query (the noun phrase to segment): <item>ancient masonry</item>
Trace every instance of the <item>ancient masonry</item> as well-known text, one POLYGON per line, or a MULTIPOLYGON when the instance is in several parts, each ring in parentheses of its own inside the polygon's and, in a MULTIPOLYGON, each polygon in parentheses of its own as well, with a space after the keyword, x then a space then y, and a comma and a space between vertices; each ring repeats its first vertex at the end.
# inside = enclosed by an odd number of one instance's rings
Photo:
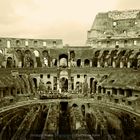
POLYGON ((91 28, 88 32, 85 46, 64 46, 61 39, 32 39, 10 38, 0 38, 0 124, 0 140, 39 139, 43 140, 47 139, 68 140, 79 140, 77 139, 86 140, 106 140, 110 139, 117 140, 140 140, 140 10, 131 10, 129 11, 112 11, 97 14, 91 28))

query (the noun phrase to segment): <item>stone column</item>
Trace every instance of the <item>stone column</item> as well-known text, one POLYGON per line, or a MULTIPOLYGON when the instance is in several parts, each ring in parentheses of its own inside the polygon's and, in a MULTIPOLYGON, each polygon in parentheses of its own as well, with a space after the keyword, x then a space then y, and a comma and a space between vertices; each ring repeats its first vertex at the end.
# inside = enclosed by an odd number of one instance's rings
POLYGON ((84 67, 84 61, 81 61, 81 66, 84 67))
POLYGON ((92 67, 92 60, 90 60, 90 67, 92 67))
POLYGON ((57 61, 57 67, 59 67, 59 58, 57 61))
POLYGON ((100 65, 100 61, 98 59, 97 63, 97 67, 100 68, 101 66, 100 65))
POLYGON ((130 68, 131 64, 130 61, 128 61, 127 66, 127 68, 130 68))
POLYGON ((127 90, 125 88, 124 92, 124 96, 127 97, 127 90))
POLYGON ((121 60, 120 64, 120 68, 123 68, 124 66, 124 64, 121 60))
POLYGON ((68 67, 71 67, 71 63, 69 59, 68 62, 68 67))
POLYGON ((59 78, 57 78, 57 90, 59 90, 59 78))
POLYGON ((34 68, 38 67, 37 66, 37 62, 34 63, 34 68))
POLYGON ((117 89, 117 96, 120 96, 120 91, 121 90, 117 89))
POLYGON ((106 60, 104 63, 104 67, 108 67, 108 64, 106 60))
POLYGON ((18 68, 22 68, 22 61, 19 61, 18 64, 18 68))
POLYGON ((117 62, 113 61, 112 66, 114 68, 116 68, 116 63, 117 62))
POLYGON ((105 94, 103 92, 103 88, 101 88, 101 94, 105 94))

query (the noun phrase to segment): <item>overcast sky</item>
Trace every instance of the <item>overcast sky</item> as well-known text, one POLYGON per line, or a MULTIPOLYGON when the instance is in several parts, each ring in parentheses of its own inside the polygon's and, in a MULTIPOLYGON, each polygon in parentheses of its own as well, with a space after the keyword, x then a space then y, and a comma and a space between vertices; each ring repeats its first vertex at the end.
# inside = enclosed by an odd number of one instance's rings
POLYGON ((99 12, 104 12, 112 10, 119 10, 136 9, 140 9, 140 0, 0 0, 0 37, 14 37, 37 38, 58 38, 63 39, 64 44, 77 45, 84 45, 86 41, 87 35, 87 31, 91 28, 95 15, 99 12))

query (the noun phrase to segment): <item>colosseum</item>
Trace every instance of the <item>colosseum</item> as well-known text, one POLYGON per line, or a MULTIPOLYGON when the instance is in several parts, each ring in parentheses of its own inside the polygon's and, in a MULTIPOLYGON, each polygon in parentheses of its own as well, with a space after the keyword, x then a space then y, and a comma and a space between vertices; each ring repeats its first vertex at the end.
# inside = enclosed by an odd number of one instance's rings
POLYGON ((140 140, 140 56, 140 10, 130 10, 126 11, 111 11, 97 14, 91 28, 87 33, 86 46, 75 46, 63 45, 63 41, 60 39, 44 39, 10 38, 0 38, 0 140, 74 140, 140 140))

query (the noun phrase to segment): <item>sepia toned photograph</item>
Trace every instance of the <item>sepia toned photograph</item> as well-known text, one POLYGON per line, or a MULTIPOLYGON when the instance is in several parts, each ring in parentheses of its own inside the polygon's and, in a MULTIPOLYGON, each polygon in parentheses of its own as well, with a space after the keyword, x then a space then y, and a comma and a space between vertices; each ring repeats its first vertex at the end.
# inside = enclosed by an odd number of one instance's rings
POLYGON ((0 140, 140 140, 140 0, 0 0, 0 140))

